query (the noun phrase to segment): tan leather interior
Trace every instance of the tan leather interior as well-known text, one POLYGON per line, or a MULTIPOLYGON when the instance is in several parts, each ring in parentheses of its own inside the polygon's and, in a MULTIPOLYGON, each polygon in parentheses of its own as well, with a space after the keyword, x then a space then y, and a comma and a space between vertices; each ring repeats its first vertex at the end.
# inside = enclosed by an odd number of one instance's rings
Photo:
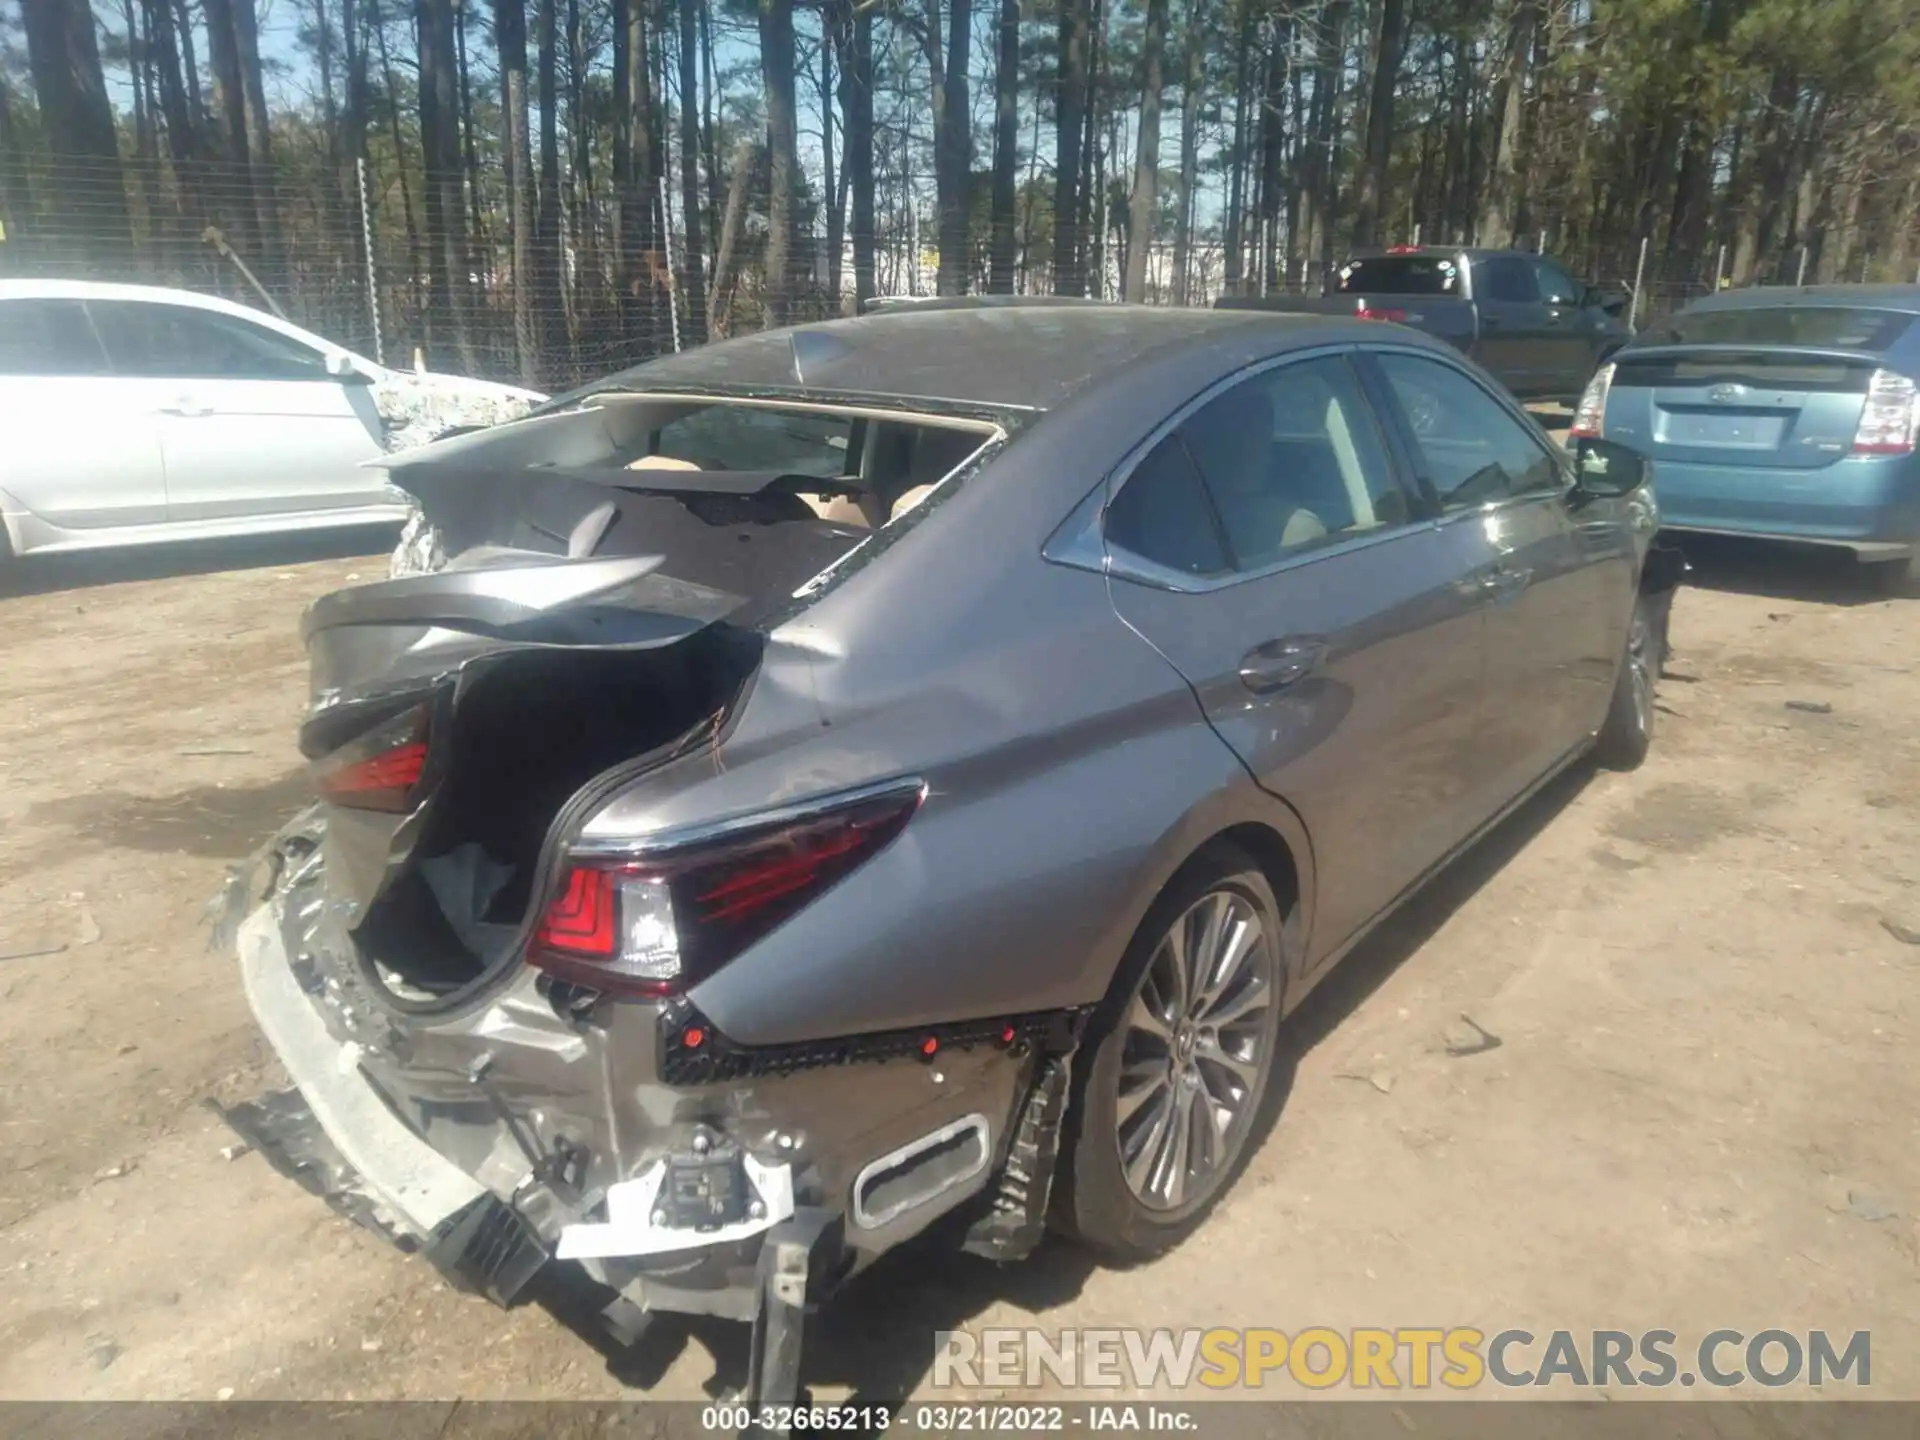
POLYGON ((888 519, 898 519, 926 499, 937 488, 934 482, 915 486, 902 494, 895 502, 888 519))
POLYGON ((698 471, 701 467, 693 462, 666 456, 649 455, 641 457, 629 463, 626 468, 630 470, 653 470, 698 471))
POLYGON ((804 494, 800 496, 821 520, 864 528, 872 528, 870 520, 855 500, 843 495, 804 494))

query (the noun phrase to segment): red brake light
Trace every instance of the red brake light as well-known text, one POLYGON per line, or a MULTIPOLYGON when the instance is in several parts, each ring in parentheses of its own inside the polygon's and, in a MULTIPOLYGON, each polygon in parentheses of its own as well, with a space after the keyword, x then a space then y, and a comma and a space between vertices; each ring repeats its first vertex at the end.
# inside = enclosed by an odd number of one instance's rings
POLYGON ((1421 246, 1402 244, 1387 247, 1386 253, 1390 255, 1399 255, 1419 253, 1421 246))
POLYGON ((892 841, 916 811, 925 792, 917 782, 861 797, 800 817, 739 828, 722 837, 635 861, 582 859, 570 866, 535 935, 528 962, 592 988, 655 995, 680 992, 713 972, 824 893, 892 841))
POLYGON ((615 886, 613 877, 606 871, 577 867, 567 873, 564 887, 549 907, 534 941, 538 948, 597 958, 611 958, 615 952, 615 886))
POLYGON ((423 705, 377 726, 314 763, 315 785, 322 798, 339 806, 402 814, 411 808, 413 795, 425 771, 428 754, 428 708, 423 705))
POLYGON ((1394 323, 1405 323, 1408 312, 1401 308, 1380 308, 1370 307, 1364 299, 1357 303, 1356 318, 1360 320, 1394 323))

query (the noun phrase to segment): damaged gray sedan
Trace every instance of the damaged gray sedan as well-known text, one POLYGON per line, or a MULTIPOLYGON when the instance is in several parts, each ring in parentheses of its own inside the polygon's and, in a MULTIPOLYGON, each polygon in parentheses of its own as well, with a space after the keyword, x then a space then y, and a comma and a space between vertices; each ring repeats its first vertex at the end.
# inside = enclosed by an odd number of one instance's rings
POLYGON ((1628 767, 1647 753, 1667 605, 1684 566, 1661 547, 1640 461, 1600 441, 1565 455, 1469 361, 1409 331, 1323 318, 1076 304, 1001 304, 884 314, 744 338, 652 362, 510 423, 401 456, 390 474, 420 505, 419 573, 326 595, 306 617, 313 700, 299 739, 320 798, 237 877, 231 899, 247 996, 297 1087, 230 1114, 269 1157, 332 1201, 504 1304, 547 1264, 576 1264, 606 1288, 608 1325, 630 1336, 648 1311, 696 1312, 753 1322, 751 1399, 793 1397, 802 1312, 853 1271, 951 1213, 969 1249, 1005 1259, 1030 1251, 1050 1221, 1115 1258, 1153 1256, 1196 1227, 1244 1162, 1270 1080, 1283 1012, 1421 881, 1561 769, 1588 754, 1628 767))

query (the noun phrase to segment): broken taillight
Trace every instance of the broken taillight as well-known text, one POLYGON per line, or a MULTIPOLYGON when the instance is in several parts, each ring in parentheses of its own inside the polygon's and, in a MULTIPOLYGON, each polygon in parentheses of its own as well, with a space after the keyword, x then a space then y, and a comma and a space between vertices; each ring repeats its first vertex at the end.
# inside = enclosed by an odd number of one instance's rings
POLYGON ((409 811, 427 762, 429 713, 427 705, 420 705, 376 726, 312 763, 315 787, 323 799, 337 805, 393 813, 409 811))
POLYGON ((578 857, 569 864, 528 949, 528 962, 561 977, 596 989, 650 995, 676 993, 698 983, 825 892, 894 840, 917 809, 925 790, 916 783, 861 797, 795 819, 730 829, 726 836, 635 860, 578 857))

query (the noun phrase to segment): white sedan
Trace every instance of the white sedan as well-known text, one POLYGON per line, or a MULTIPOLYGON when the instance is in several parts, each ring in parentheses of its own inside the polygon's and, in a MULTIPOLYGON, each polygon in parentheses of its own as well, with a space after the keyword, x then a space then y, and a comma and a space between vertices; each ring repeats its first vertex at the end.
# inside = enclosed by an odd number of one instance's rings
POLYGON ((0 280, 0 555, 101 548, 179 540, 324 529, 406 519, 410 506, 374 461, 454 426, 492 424, 516 417, 545 398, 529 390, 466 378, 390 370, 277 318, 213 297, 169 289, 87 282, 0 280))

